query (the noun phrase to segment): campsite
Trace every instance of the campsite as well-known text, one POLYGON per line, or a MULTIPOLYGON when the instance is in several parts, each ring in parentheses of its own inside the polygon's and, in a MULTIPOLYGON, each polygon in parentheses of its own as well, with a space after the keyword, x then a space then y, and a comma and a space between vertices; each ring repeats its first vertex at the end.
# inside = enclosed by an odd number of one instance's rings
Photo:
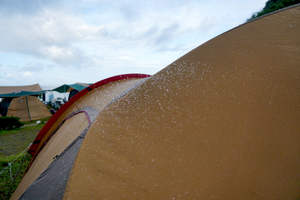
MULTIPOLYGON (((29 102, 45 92, 38 84, 11 90, 11 87, 0 88, 0 97, 9 99, 1 102, 1 112, 8 116, 17 116, 23 123, 32 125, 14 130, 0 130, 0 139, 10 136, 17 138, 23 132, 33 130, 28 136, 16 154, 25 149, 22 153, 26 167, 22 168, 23 173, 9 196, 9 199, 163 199, 298 199, 300 195, 300 90, 299 86, 300 80, 300 4, 295 4, 249 21, 225 32, 198 46, 154 74, 140 73, 126 73, 110 76, 93 83, 64 84, 52 90, 70 93, 67 101, 52 115, 46 108, 45 116, 40 107, 38 112, 29 102), (22 105, 13 107, 14 98, 22 105), (29 141, 33 138, 29 146, 24 143, 29 141)), ((6 179, 11 179, 10 170, 6 170, 6 179)))

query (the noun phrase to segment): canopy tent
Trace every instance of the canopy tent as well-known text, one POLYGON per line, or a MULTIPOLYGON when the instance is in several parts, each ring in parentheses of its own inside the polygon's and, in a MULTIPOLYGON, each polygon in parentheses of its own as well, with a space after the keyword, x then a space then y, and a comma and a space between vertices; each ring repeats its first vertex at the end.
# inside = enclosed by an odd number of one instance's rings
POLYGON ((65 84, 58 87, 54 89, 52 89, 52 91, 56 91, 60 93, 64 93, 69 92, 73 89, 80 91, 87 87, 91 85, 92 84, 84 83, 77 83, 73 84, 65 84))
POLYGON ((51 198, 56 199, 234 199, 298 199, 300 195, 300 164, 299 160, 300 150, 300 47, 300 5, 279 11, 237 27, 203 44, 177 60, 150 78, 146 78, 127 87, 123 84, 103 84, 96 93, 86 88, 73 97, 69 103, 73 111, 68 109, 54 117, 60 122, 52 122, 39 133, 31 149, 33 156, 30 168, 11 199, 51 198), (68 140, 68 147, 61 147, 61 140, 68 140), (76 96, 84 92, 90 95, 83 99, 76 96))
POLYGON ((3 94, 0 94, 0 98, 10 98, 24 96, 36 95, 43 94, 46 92, 44 91, 33 92, 29 91, 17 91, 15 92, 3 94))
POLYGON ((43 91, 39 84, 32 84, 34 85, 20 86, 0 86, 0 97, 11 97, 22 96, 32 95, 45 93, 44 89, 43 91), (13 95, 13 94, 17 94, 14 96, 13 95))
POLYGON ((23 86, 0 86, 0 97, 3 98, 0 104, 0 114, 3 116, 12 116, 19 117, 21 121, 28 121, 40 119, 52 116, 46 107, 37 97, 37 95, 46 93, 37 83, 33 85, 23 86))
POLYGON ((44 94, 45 92, 40 86, 39 84, 32 84, 34 85, 20 86, 0 86, 0 98, 4 98, 6 97, 11 98, 16 97, 33 95, 44 94))
POLYGON ((69 99, 75 95, 77 93, 82 90, 91 85, 92 84, 84 83, 76 83, 74 84, 65 84, 58 87, 52 90, 53 91, 60 92, 58 93, 63 93, 70 92, 68 99, 69 99))

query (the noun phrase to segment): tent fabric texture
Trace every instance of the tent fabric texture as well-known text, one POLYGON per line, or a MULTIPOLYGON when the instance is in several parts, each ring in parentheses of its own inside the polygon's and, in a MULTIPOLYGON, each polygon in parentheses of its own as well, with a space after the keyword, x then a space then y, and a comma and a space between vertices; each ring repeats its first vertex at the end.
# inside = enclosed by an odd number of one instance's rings
MULTIPOLYGON (((21 195, 23 200, 33 198, 34 192, 38 192, 34 188, 40 187, 42 182, 44 183, 51 175, 53 183, 53 191, 49 192, 56 195, 54 196, 49 195, 49 199, 57 199, 57 191, 65 188, 66 181, 69 176, 70 170, 66 170, 69 167, 73 168, 71 156, 72 158, 77 152, 77 146, 81 143, 86 131, 88 130, 98 114, 102 110, 116 98, 120 98, 120 95, 124 95, 140 84, 149 77, 149 75, 143 74, 125 74, 108 78, 91 85, 78 93, 63 105, 48 121, 39 133, 35 139, 29 150, 33 157, 30 167, 11 199, 18 199, 21 195), (56 170, 58 166, 62 166, 57 177, 53 175, 59 171, 56 170), (57 159, 57 164, 50 164, 53 162, 53 158, 57 159), (70 157, 70 160, 64 160, 62 154, 66 157, 70 157), (78 139, 78 140, 75 146, 73 146, 73 142, 78 139), (68 166, 60 165, 64 163, 69 163, 68 166), (67 151, 66 149, 72 149, 67 151), (59 183, 54 181, 59 181, 59 183)), ((49 191, 47 186, 41 195, 46 195, 45 191, 49 191)), ((61 190, 59 194, 64 194, 61 190)))
POLYGON ((39 84, 32 84, 34 85, 20 86, 0 86, 0 98, 11 97, 16 97, 32 95, 41 94, 45 93, 44 89, 43 91, 39 84))
POLYGON ((45 93, 39 85, 37 84, 26 86, 0 86, 0 97, 3 98, 0 104, 0 114, 3 116, 10 116, 19 117, 21 121, 30 121, 45 118, 52 116, 47 108, 37 97, 38 94, 43 94, 45 93))
POLYGON ((177 60, 151 77, 143 76, 112 77, 92 85, 79 92, 58 110, 39 133, 29 151, 33 155, 29 169, 11 199, 32 199, 37 196, 49 199, 229 199, 299 199, 300 193, 300 86, 300 21, 300 4, 290 7, 241 25, 201 45, 177 60))

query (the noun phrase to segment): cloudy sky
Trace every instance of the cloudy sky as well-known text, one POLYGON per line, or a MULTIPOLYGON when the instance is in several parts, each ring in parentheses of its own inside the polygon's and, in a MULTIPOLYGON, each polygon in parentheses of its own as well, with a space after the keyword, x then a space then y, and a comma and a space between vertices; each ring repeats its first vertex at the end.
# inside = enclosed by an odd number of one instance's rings
POLYGON ((154 74, 194 48, 224 32, 244 23, 251 15, 264 7, 266 0, 253 0, 249 1, 231 0, 227 1, 219 0, 124 0, 0 0, 0 86, 26 85, 38 83, 45 89, 51 89, 62 84, 72 84, 76 82, 93 83, 111 76, 127 73, 139 73, 154 74))

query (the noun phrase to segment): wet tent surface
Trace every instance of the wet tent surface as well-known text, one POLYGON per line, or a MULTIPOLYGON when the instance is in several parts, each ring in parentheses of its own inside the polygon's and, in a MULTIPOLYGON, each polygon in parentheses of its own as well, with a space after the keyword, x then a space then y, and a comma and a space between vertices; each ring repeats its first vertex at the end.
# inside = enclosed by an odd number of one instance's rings
MULTIPOLYGON (((57 112, 47 123, 40 132, 29 149, 31 153, 35 152, 29 169, 17 189, 13 194, 12 199, 17 199, 26 191, 26 195, 22 196, 22 198, 30 198, 39 187, 43 188, 39 195, 43 193, 49 189, 47 197, 55 199, 63 193, 62 191, 58 194, 53 196, 59 189, 63 190, 66 185, 69 169, 72 169, 72 162, 68 162, 61 158, 59 162, 50 168, 48 167, 54 160, 54 158, 59 157, 62 152, 81 134, 83 130, 87 131, 86 128, 90 125, 101 110, 108 104, 114 100, 114 97, 120 97, 117 95, 126 95, 127 92, 135 87, 134 85, 150 75, 140 74, 125 74, 108 78, 100 81, 90 86, 88 90, 83 91, 65 104, 57 112), (59 173, 65 173, 57 176, 59 177, 64 177, 64 180, 55 179, 54 172, 59 167, 68 168, 68 170, 61 169, 59 173), (56 188, 54 179, 59 182, 56 188), (48 185, 49 181, 53 181, 52 186, 48 185), (30 185, 30 193, 26 190, 30 185), (64 162, 69 164, 65 167, 64 162)), ((63 158, 69 157, 67 153, 63 158)), ((73 156, 77 154, 71 153, 73 156)))
POLYGON ((83 143, 72 172, 65 196, 68 199, 97 198, 102 199, 173 199, 211 198, 228 199, 283 199, 287 198, 294 199, 299 197, 300 166, 299 105, 299 68, 300 64, 299 47, 299 7, 263 18, 230 31, 204 44, 178 60, 151 78, 131 93, 102 111, 94 122, 83 143))
POLYGON ((77 138, 58 156, 55 159, 40 176, 36 179, 34 183, 31 184, 25 192, 20 198, 21 199, 62 199, 64 192, 65 186, 67 182, 72 166, 84 137, 85 134, 88 129, 87 129, 77 138))
POLYGON ((225 33, 200 46, 177 60, 117 100, 102 108, 87 132, 74 163, 63 195, 64 199, 298 199, 300 195, 300 123, 300 45, 300 22, 300 9, 299 5, 240 26, 225 33))
POLYGON ((41 140, 40 144, 35 149, 33 146, 28 150, 36 151, 36 149, 40 149, 44 141, 48 138, 51 133, 55 131, 59 124, 67 117, 73 113, 79 110, 88 106, 93 108, 97 111, 101 110, 117 95, 131 86, 140 81, 139 78, 131 78, 131 79, 115 81, 116 82, 110 82, 99 87, 93 89, 83 96, 72 102, 73 99, 66 103, 69 104, 58 111, 59 113, 51 119, 49 124, 46 124, 46 128, 43 128, 36 139, 41 140), (40 137, 38 136, 43 135, 40 137))

